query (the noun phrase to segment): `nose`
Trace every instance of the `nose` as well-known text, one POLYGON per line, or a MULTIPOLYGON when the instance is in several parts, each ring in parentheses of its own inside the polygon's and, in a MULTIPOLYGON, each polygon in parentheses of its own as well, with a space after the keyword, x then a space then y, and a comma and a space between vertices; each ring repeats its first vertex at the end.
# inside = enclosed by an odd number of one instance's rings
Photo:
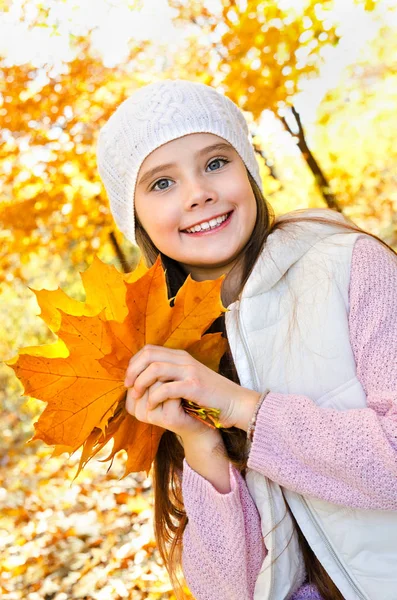
POLYGON ((186 193, 185 208, 189 210, 205 205, 207 203, 213 203, 217 202, 218 198, 218 194, 213 186, 209 185, 210 182, 204 181, 200 177, 189 182, 188 188, 186 193))

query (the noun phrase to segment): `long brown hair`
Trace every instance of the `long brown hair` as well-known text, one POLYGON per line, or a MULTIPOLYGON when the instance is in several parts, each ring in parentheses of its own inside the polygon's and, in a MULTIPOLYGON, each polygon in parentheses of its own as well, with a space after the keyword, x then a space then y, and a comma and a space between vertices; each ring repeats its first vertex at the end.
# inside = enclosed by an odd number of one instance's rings
MULTIPOLYGON (((181 486, 181 479, 184 455, 183 447, 174 433, 167 430, 162 436, 153 465, 154 503, 154 526, 157 545, 168 572, 177 597, 179 600, 186 597, 183 591, 182 556, 182 540, 184 531, 188 521, 184 507, 181 486)), ((291 217, 283 217, 280 221, 275 220, 273 212, 252 176, 247 170, 248 177, 255 196, 257 208, 257 219, 250 239, 243 251, 239 260, 227 275, 223 285, 228 304, 239 296, 270 233, 290 223, 306 221, 314 221, 322 223, 336 223, 327 218, 328 209, 324 209, 325 217, 305 216, 304 211, 295 211, 291 217), (236 284, 236 270, 238 275, 236 284), (230 286, 233 281, 231 293, 230 286)), ((186 278, 186 274, 177 262, 159 252, 145 231, 136 214, 136 239, 148 266, 153 265, 159 253, 167 274, 167 282, 170 299, 174 297, 186 278)), ((323 600, 345 600, 313 552, 295 520, 294 520, 309 582, 316 585, 323 600)), ((220 430, 227 455, 230 461, 244 474, 247 465, 246 444, 246 432, 233 427, 225 430, 220 430)), ((239 379, 230 350, 221 359, 220 370, 221 374, 238 383, 239 379)), ((342 227, 348 232, 358 232, 365 233, 376 239, 387 248, 396 254, 386 243, 375 235, 366 232, 351 222, 342 223, 338 220, 338 227, 342 227)), ((209 331, 222 331, 226 338, 225 318, 221 317, 211 327, 209 331)))

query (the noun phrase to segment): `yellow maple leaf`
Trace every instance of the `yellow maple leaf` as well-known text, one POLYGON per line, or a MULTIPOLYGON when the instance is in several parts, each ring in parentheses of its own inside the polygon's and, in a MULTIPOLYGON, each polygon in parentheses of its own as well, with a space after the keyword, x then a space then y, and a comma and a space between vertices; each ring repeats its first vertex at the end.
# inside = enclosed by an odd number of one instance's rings
MULTIPOLYGON (((71 299, 61 290, 35 292, 41 309, 41 316, 58 337, 57 343, 22 349, 17 357, 8 362, 24 386, 26 394, 48 403, 36 424, 34 438, 55 446, 54 454, 73 452, 83 446, 79 470, 112 439, 114 446, 107 460, 111 460, 122 449, 128 453, 125 475, 133 471, 149 471, 164 429, 140 422, 126 412, 124 377, 130 358, 147 343, 186 350, 195 358, 215 371, 219 368, 219 361, 226 349, 226 341, 219 333, 203 335, 216 318, 225 310, 221 303, 220 292, 223 277, 213 281, 195 282, 189 276, 175 298, 172 306, 168 298, 165 274, 159 257, 151 269, 146 269, 142 263, 132 273, 124 275, 96 258, 93 264, 82 276, 86 297, 85 303, 71 299)), ((208 422, 214 422, 219 411, 201 408, 191 402, 183 401, 187 412, 208 422)))
POLYGON ((41 310, 41 317, 53 332, 57 332, 60 326, 61 320, 60 310, 66 311, 69 315, 81 316, 79 315, 92 316, 105 309, 106 318, 121 321, 125 318, 127 311, 125 300, 125 282, 134 282, 148 271, 142 259, 132 273, 122 274, 114 266, 103 263, 98 257, 94 257, 93 262, 87 270, 81 274, 82 281, 86 296, 85 302, 81 302, 71 298, 60 288, 54 291, 44 290, 32 290, 36 296, 37 301, 41 310), (99 280, 102 284, 97 286, 99 280))

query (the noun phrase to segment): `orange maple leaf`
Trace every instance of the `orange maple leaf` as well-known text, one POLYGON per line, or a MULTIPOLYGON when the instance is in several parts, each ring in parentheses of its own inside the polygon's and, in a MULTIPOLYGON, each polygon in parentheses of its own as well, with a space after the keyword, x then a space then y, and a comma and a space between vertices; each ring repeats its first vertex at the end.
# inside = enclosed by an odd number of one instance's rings
MULTIPOLYGON (((41 316, 58 337, 57 343, 21 349, 18 357, 8 362, 24 386, 24 393, 48 403, 35 425, 33 440, 38 439, 55 446, 54 455, 83 448, 78 471, 112 439, 114 446, 107 460, 111 460, 122 449, 128 454, 125 475, 134 471, 149 471, 164 429, 140 422, 126 412, 124 377, 130 358, 147 343, 185 350, 213 370, 219 369, 219 361, 226 349, 226 341, 219 333, 202 335, 224 310, 219 294, 223 277, 213 281, 195 282, 189 276, 175 298, 172 306, 168 298, 165 274, 159 257, 151 269, 147 269, 141 262, 134 272, 124 275, 97 259, 82 276, 86 297, 85 303, 69 298, 62 290, 35 292, 41 311, 41 316)), ((205 409, 184 401, 187 412, 208 422, 215 420, 216 411, 205 409)))

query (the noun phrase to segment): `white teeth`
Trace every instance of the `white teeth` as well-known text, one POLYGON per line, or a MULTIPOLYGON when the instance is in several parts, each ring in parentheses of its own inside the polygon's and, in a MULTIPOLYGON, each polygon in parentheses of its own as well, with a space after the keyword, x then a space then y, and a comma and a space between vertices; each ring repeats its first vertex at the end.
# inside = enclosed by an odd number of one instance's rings
POLYGON ((191 228, 186 229, 187 232, 190 233, 198 232, 204 230, 212 229, 217 227, 227 219, 228 215, 229 214, 225 214, 225 215, 212 219, 208 222, 202 222, 202 223, 191 228))

